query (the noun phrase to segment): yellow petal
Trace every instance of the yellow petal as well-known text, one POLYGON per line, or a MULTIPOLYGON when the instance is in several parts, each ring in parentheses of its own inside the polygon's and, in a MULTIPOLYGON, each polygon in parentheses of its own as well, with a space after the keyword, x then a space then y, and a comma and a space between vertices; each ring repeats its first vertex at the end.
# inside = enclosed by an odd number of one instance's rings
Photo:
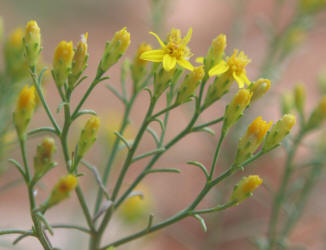
POLYGON ((183 38, 182 43, 184 45, 185 45, 190 41, 192 34, 192 28, 189 28, 187 35, 183 38))
POLYGON ((164 67, 165 71, 169 71, 173 69, 176 65, 176 58, 174 57, 169 56, 171 55, 165 54, 163 58, 163 69, 164 67))
POLYGON ((159 38, 159 37, 156 33, 152 32, 149 33, 154 36, 157 40, 163 49, 165 46, 164 42, 159 38))
POLYGON ((240 76, 243 80, 245 83, 246 84, 249 86, 251 82, 250 81, 247 77, 246 74, 245 70, 240 76))
POLYGON ((191 71, 193 71, 194 67, 193 66, 188 60, 184 59, 180 59, 176 61, 178 62, 177 63, 182 67, 187 69, 191 71))
POLYGON ((218 75, 219 75, 227 71, 229 68, 228 64, 223 60, 222 61, 210 69, 209 74, 209 76, 218 75))
POLYGON ((233 77, 236 81, 238 84, 239 88, 243 88, 244 86, 244 80, 240 77, 242 76, 238 76, 234 71, 233 73, 233 77))
POLYGON ((150 51, 146 51, 141 54, 140 59, 154 62, 161 62, 163 61, 164 51, 162 50, 148 50, 150 51))
POLYGON ((204 57, 197 57, 195 61, 198 63, 203 64, 204 62, 204 57))

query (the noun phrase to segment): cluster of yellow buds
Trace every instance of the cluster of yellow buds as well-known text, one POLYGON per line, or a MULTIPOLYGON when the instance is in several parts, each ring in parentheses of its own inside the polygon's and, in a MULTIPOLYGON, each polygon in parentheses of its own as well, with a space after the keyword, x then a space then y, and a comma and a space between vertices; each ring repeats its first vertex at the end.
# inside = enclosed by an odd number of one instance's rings
POLYGON ((35 106, 35 95, 36 95, 34 86, 31 86, 25 85, 23 89, 21 91, 19 95, 16 107, 14 114, 14 123, 16 127, 19 138, 22 139, 25 137, 26 130, 29 123, 34 112, 35 106))
POLYGON ((97 138, 97 134, 99 129, 100 123, 100 119, 96 116, 94 116, 87 120, 87 121, 82 131, 81 132, 78 143, 78 158, 82 158, 83 156, 90 148, 96 140, 97 138))
POLYGON ((83 73, 87 66, 88 54, 87 49, 88 51, 88 49, 87 41, 88 35, 87 31, 85 34, 82 34, 81 39, 77 44, 77 45, 74 56, 72 62, 72 68, 71 73, 69 76, 69 81, 68 79, 69 87, 73 88, 76 82, 79 78, 82 73, 83 73))
POLYGON ((125 26, 123 29, 115 33, 114 37, 111 41, 106 43, 106 45, 102 59, 101 58, 100 68, 102 72, 106 72, 109 68, 117 62, 125 52, 129 46, 130 44, 130 34, 127 30, 125 26))
POLYGON ((315 108, 310 116, 306 125, 306 131, 319 127, 321 124, 326 118, 326 96, 324 96, 321 100, 317 107, 315 108))
POLYGON ((25 30, 25 35, 23 39, 24 43, 25 50, 25 54, 27 61, 27 62, 30 67, 34 67, 37 63, 39 55, 41 51, 41 40, 40 29, 36 21, 32 20, 27 23, 25 30))
POLYGON ((252 154, 256 151, 261 144, 267 132, 272 124, 272 122, 267 123, 266 121, 262 120, 262 116, 260 116, 254 120, 249 126, 245 135, 240 139, 235 159, 235 166, 238 166, 246 160, 250 158, 252 154))
POLYGON ((205 74, 203 67, 204 66, 200 66, 195 68, 194 69, 191 73, 190 73, 186 75, 177 92, 176 104, 181 104, 187 102, 194 93, 205 74))
POLYGON ((69 42, 65 41, 61 41, 58 45, 55 50, 53 61, 53 73, 54 79, 56 83, 58 86, 62 86, 71 72, 72 66, 72 62, 74 55, 73 45, 72 41, 69 42))
POLYGON ((292 127, 296 124, 296 119, 294 115, 289 114, 285 114, 276 124, 275 123, 266 137, 263 148, 263 151, 268 152, 280 143, 290 131, 292 127))
POLYGON ((42 143, 37 146, 37 150, 36 154, 34 158, 34 175, 37 179, 41 177, 54 166, 54 164, 52 160, 52 158, 56 150, 55 143, 54 139, 50 137, 47 137, 43 139, 42 143))
POLYGON ((252 192, 262 184, 263 180, 257 175, 251 175, 247 177, 243 177, 241 181, 237 184, 235 186, 231 196, 231 202, 233 201, 237 203, 237 204, 242 201, 248 198, 253 195, 252 192))
POLYGON ((137 52, 134 58, 133 62, 131 66, 131 75, 133 80, 133 84, 134 90, 133 90, 135 93, 139 91, 139 84, 141 80, 145 77, 146 73, 146 66, 148 62, 148 61, 141 59, 140 57, 144 52, 152 50, 152 47, 148 44, 146 43, 142 43, 138 48, 137 52))
POLYGON ((226 106, 223 122, 223 125, 222 130, 224 134, 226 134, 230 127, 234 125, 242 115, 244 111, 248 106, 250 103, 252 96, 253 95, 251 91, 247 89, 240 89, 234 97, 229 105, 226 106))
POLYGON ((69 197, 70 193, 75 189, 78 184, 78 180, 76 176, 69 174, 68 175, 61 177, 57 183, 53 188, 51 193, 49 197, 41 207, 41 209, 43 212, 53 206, 59 203, 65 199, 69 197))

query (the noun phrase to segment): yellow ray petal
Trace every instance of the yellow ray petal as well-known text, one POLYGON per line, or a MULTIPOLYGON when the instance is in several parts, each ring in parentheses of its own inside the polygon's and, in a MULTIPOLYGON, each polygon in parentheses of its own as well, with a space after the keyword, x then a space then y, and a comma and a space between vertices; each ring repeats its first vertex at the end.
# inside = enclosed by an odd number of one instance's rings
POLYGON ((148 51, 145 51, 145 52, 141 54, 140 59, 154 62, 161 62, 163 61, 164 51, 162 50, 152 50, 148 51))
POLYGON ((227 71, 229 68, 228 64, 223 60, 222 61, 210 69, 209 74, 209 76, 218 75, 219 75, 227 71))
POLYGON ((244 86, 244 80, 240 77, 242 76, 238 76, 234 71, 233 73, 233 77, 236 81, 238 84, 239 88, 243 88, 244 86))
POLYGON ((192 34, 192 28, 189 28, 187 35, 183 38, 182 43, 184 45, 185 45, 190 41, 192 34))
POLYGON ((163 41, 161 40, 157 34, 153 32, 148 32, 155 37, 163 49, 165 46, 165 45, 163 41))
POLYGON ((194 68, 192 64, 187 60, 183 59, 179 59, 178 61, 177 59, 177 63, 182 67, 187 69, 191 71, 193 71, 194 68))
POLYGON ((165 54, 163 58, 163 69, 164 67, 165 71, 169 71, 173 69, 176 65, 176 58, 174 57, 169 56, 171 55, 165 54))
POLYGON ((204 57, 198 57, 195 59, 196 63, 198 63, 203 64, 204 62, 204 57))
POLYGON ((249 86, 251 82, 250 81, 247 77, 246 74, 245 70, 240 76, 243 80, 245 83, 246 84, 249 86))

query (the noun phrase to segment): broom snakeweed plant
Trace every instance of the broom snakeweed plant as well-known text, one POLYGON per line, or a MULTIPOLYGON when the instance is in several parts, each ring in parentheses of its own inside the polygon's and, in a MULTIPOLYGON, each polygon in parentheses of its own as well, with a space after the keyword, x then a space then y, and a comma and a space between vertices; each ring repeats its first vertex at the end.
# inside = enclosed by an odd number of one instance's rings
POLYGON ((165 43, 154 33, 162 48, 158 50, 152 50, 150 46, 142 44, 132 63, 122 63, 121 93, 109 84, 108 88, 124 104, 125 110, 120 128, 111 149, 110 155, 102 176, 95 167, 83 159, 96 139, 100 121, 95 111, 82 108, 93 89, 101 83, 109 79, 105 74, 124 54, 130 43, 130 35, 126 28, 116 32, 111 41, 107 43, 95 77, 75 108, 71 108, 71 93, 87 78, 82 75, 87 65, 87 32, 74 50, 72 42, 61 41, 54 52, 52 73, 61 101, 57 111, 63 109, 64 121, 61 127, 47 104, 41 84, 46 68, 38 72, 41 43, 40 29, 35 21, 30 21, 27 25, 23 40, 26 58, 33 83, 32 87, 27 86, 21 91, 14 114, 14 119, 23 160, 22 164, 13 159, 9 160, 21 174, 27 187, 33 225, 31 230, 1 230, 0 234, 19 234, 15 244, 27 236, 36 237, 45 250, 56 249, 48 233, 53 234, 55 228, 75 229, 90 235, 89 249, 94 250, 112 249, 144 236, 188 217, 194 217, 201 225, 204 231, 208 230, 201 215, 221 211, 238 204, 252 195, 253 191, 263 182, 259 176, 252 175, 244 178, 235 186, 228 202, 205 209, 197 209, 199 204, 215 186, 239 170, 244 170, 251 163, 277 147, 288 133, 295 122, 295 117, 291 115, 291 122, 285 122, 290 118, 286 115, 268 132, 271 125, 259 117, 252 122, 238 144, 236 157, 233 164, 224 172, 216 176, 215 171, 221 147, 225 138, 232 127, 241 117, 252 103, 252 97, 256 101, 264 95, 271 83, 266 79, 249 82, 245 68, 250 61, 244 53, 236 50, 231 57, 225 57, 226 37, 222 34, 214 41, 203 60, 203 66, 195 67, 189 62, 190 50, 187 46, 191 38, 192 28, 183 39, 180 30, 172 29, 165 43), (205 184, 191 203, 172 217, 156 222, 153 216, 149 217, 147 226, 142 230, 109 243, 103 242, 103 235, 113 215, 127 199, 140 194, 133 192, 144 178, 154 173, 179 173, 179 169, 167 168, 154 168, 157 162, 164 153, 189 134, 207 130, 211 126, 218 123, 223 123, 218 143, 209 168, 199 162, 189 160, 188 164, 199 168, 205 177, 205 184), (57 164, 53 160, 56 147, 52 138, 47 138, 38 146, 33 171, 27 159, 27 143, 31 135, 41 134, 45 132, 59 138, 66 167, 66 175, 60 178, 45 201, 40 203, 35 196, 35 184, 57 164), (69 197, 74 190, 76 194, 88 227, 73 225, 50 225, 46 218, 46 211, 69 197), (128 124, 133 105, 139 93, 144 90, 148 91, 150 101, 146 113, 133 142, 129 142, 123 135, 128 124), (183 130, 165 143, 169 113, 183 104, 191 101, 195 102, 193 116, 183 130), (240 88, 230 103, 226 106, 224 116, 197 125, 198 119, 207 108, 225 95, 234 81, 238 82, 240 88), (78 180, 81 176, 80 163, 90 167, 97 177, 98 191, 93 214, 78 180), (35 102, 37 95, 52 126, 27 130, 35 108, 35 102), (128 150, 111 194, 106 190, 111 170, 121 144, 128 150), (68 142, 71 125, 79 117, 85 115, 91 116, 83 128, 78 142, 73 152, 69 152, 68 142), (146 158, 150 158, 147 164, 126 189, 120 192, 127 173, 134 162, 146 158), (137 155, 137 151, 146 132, 151 134, 156 144, 156 149, 137 155), (131 72, 134 86, 131 95, 127 94, 126 80, 127 72, 131 72), (166 91, 166 107, 157 111, 157 101, 163 96, 166 91), (161 129, 161 135, 149 127, 154 122, 159 122, 161 129), (154 62, 150 70, 147 60, 154 62), (211 84, 211 76, 216 76, 211 84), (184 79, 180 80, 184 73, 184 79))

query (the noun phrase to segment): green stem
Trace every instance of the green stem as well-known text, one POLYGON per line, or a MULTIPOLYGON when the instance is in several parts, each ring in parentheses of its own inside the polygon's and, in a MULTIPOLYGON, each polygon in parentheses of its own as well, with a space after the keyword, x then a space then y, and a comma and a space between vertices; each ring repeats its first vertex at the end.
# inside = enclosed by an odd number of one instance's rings
POLYGON ((219 118, 206 123, 201 124, 194 127, 194 128, 191 130, 195 132, 201 130, 201 129, 209 126, 214 125, 222 121, 223 121, 224 117, 223 116, 219 118))
POLYGON ((211 166, 210 174, 209 175, 208 179, 211 180, 214 173, 214 169, 215 171, 218 155, 219 154, 222 143, 225 137, 225 133, 223 131, 222 134, 220 136, 216 149, 213 159, 211 166))
POLYGON ((27 234, 32 235, 34 234, 30 231, 20 230, 10 229, 12 230, 0 230, 0 235, 13 234, 27 234))

